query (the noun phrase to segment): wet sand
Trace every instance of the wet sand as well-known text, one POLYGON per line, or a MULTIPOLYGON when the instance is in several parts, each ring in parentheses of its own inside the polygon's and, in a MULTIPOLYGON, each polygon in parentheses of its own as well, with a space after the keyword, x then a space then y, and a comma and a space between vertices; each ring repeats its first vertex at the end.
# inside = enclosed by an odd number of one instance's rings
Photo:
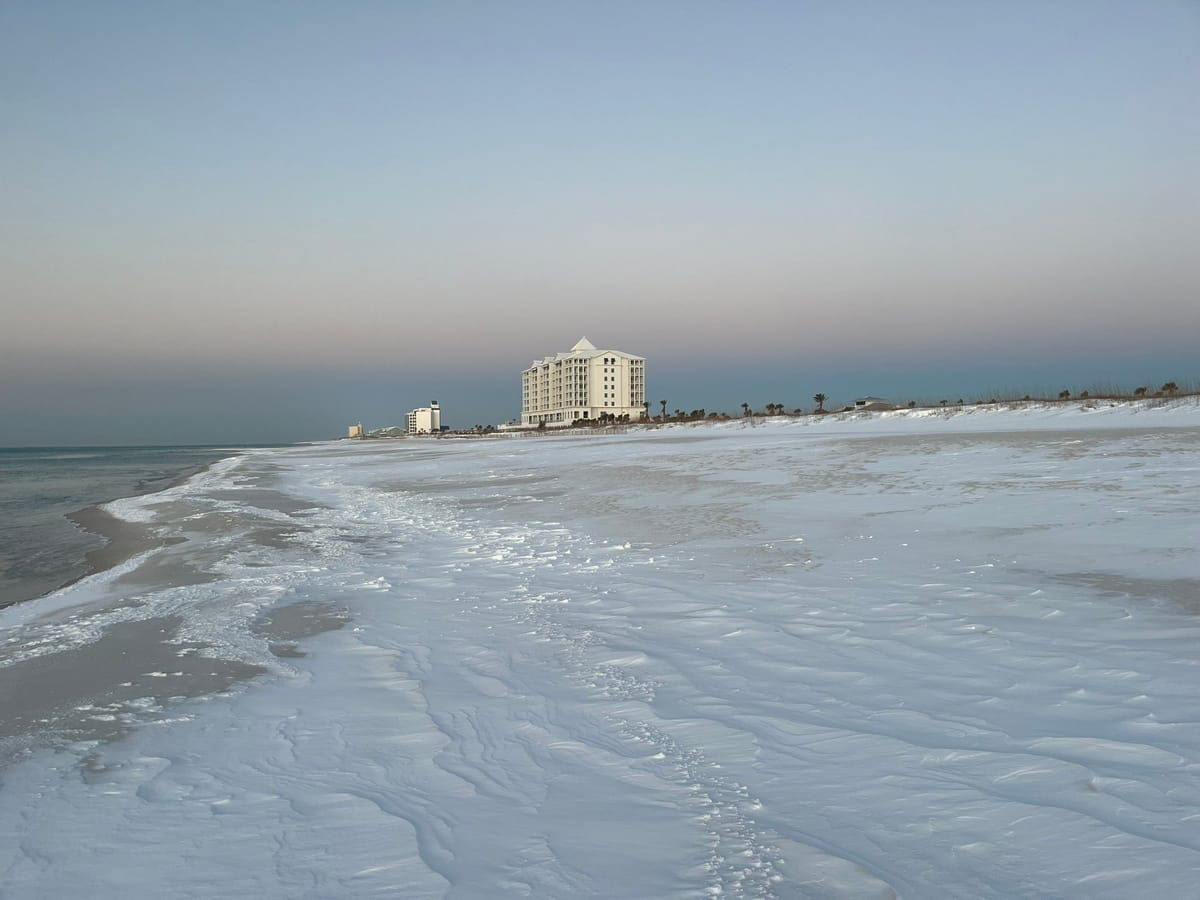
POLYGON ((112 741, 124 735, 146 715, 169 701, 209 695, 267 671, 259 666, 203 655, 206 644, 177 640, 180 617, 170 616, 113 624, 96 641, 83 646, 18 662, 8 667, 0 684, 0 767, 35 747, 89 740, 112 741))
POLYGON ((79 527, 106 540, 106 545, 85 553, 85 560, 92 574, 111 568, 143 552, 163 546, 170 542, 160 537, 147 525, 123 520, 115 517, 100 507, 92 506, 69 515, 68 519, 79 527))
MULTIPOLYGON (((85 741, 112 742, 180 701, 221 692, 268 672, 265 667, 207 654, 211 645, 177 637, 182 618, 171 615, 111 624, 94 643, 25 660, 9 666, 0 680, 0 768, 39 748, 85 741)), ((338 604, 305 601, 272 609, 253 623, 253 630, 265 639, 272 654, 281 659, 303 657, 302 639, 342 628, 350 621, 349 611, 338 604)))
MULTIPOLYGON (((117 740, 145 722, 178 713, 178 702, 219 693, 270 671, 264 664, 226 658, 212 645, 179 636, 184 617, 167 613, 111 624, 93 641, 11 663, 0 680, 0 768, 38 749, 93 741, 105 743, 117 740)), ((148 587, 175 587, 213 582, 218 577, 209 571, 229 550, 209 537, 243 530, 250 544, 279 549, 293 547, 298 535, 309 530, 307 525, 276 522, 255 515, 254 508, 300 515, 313 506, 268 489, 216 491, 220 499, 238 501, 249 508, 244 517, 179 500, 166 499, 150 506, 158 525, 121 520, 100 507, 88 507, 67 517, 78 527, 103 539, 105 544, 86 553, 87 575, 109 569, 151 550, 162 549, 113 581, 110 601, 148 587)), ((311 600, 273 608, 248 624, 276 659, 304 657, 303 639, 345 626, 350 613, 340 605, 311 600)), ((82 613, 85 618, 104 612, 96 608, 82 613)))
POLYGON ((349 611, 341 606, 318 601, 302 601, 269 610, 256 623, 256 630, 270 641, 269 648, 274 655, 281 658, 299 658, 305 655, 298 643, 304 638, 339 629, 350 621, 349 611))

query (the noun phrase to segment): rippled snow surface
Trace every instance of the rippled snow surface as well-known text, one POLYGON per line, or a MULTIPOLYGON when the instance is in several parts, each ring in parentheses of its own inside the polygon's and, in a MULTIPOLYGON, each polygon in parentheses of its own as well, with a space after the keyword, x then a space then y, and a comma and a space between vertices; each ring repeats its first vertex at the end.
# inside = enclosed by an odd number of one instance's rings
POLYGON ((1200 868, 1200 414, 1174 417, 1005 414, 673 429, 604 437, 340 444, 249 453, 164 493, 117 503, 113 510, 177 537, 170 547, 0 617, 9 689, 37 693, 42 679, 91 658, 88 684, 9 740, 0 799, 0 894, 6 897, 913 897, 1197 897, 1200 868), (160 646, 143 633, 104 658, 128 661, 120 671, 84 654, 139 624, 162 622, 160 646))

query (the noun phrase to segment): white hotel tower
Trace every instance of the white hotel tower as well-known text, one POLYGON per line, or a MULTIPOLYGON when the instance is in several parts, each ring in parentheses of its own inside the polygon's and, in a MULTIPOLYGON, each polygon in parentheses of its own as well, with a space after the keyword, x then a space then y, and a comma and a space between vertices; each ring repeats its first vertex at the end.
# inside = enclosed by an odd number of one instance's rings
POLYGON ((570 351, 536 361, 522 373, 522 425, 566 426, 575 421, 600 419, 605 413, 613 417, 628 415, 630 420, 640 420, 645 413, 645 359, 620 351, 598 349, 584 337, 570 351))
POLYGON ((439 434, 441 429, 440 409, 438 401, 433 400, 429 407, 416 408, 408 413, 406 419, 406 433, 410 435, 433 434, 439 434))

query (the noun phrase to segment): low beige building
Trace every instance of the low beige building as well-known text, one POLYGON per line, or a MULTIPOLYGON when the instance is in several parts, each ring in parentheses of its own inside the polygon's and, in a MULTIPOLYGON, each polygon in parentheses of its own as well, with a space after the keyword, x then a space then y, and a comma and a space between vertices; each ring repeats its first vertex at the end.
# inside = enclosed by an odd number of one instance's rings
POLYGON ((360 421, 359 423, 349 426, 348 433, 348 437, 354 439, 359 439, 364 438, 365 434, 363 425, 360 421))

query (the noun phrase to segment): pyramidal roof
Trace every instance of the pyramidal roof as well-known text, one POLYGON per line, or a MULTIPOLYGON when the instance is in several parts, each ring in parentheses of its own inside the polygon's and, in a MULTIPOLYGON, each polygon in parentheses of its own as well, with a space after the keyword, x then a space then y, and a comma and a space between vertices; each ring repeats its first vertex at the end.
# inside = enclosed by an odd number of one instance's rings
POLYGON ((598 349, 585 337, 584 337, 573 347, 571 352, 584 351, 594 351, 598 349))

